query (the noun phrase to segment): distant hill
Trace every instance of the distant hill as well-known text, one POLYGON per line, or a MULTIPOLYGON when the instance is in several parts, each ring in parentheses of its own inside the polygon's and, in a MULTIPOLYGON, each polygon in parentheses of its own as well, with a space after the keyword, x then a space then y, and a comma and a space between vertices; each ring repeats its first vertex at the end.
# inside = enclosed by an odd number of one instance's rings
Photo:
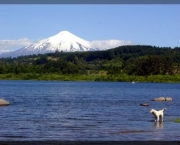
MULTIPOLYGON (((180 47, 172 48, 167 47, 145 46, 136 45, 134 46, 122 46, 112 49, 98 51, 66 52, 62 52, 56 51, 55 53, 51 53, 25 56, 20 56, 16 58, 0 58, 0 75, 4 79, 10 79, 8 78, 17 79, 17 77, 24 79, 57 79, 62 80, 61 75, 67 76, 72 75, 73 79, 77 79, 77 77, 82 76, 89 79, 93 76, 95 80, 102 80, 109 81, 107 80, 122 81, 135 81, 133 78, 136 76, 144 76, 135 80, 140 81, 143 79, 143 81, 151 81, 155 82, 162 81, 180 81, 180 77, 174 76, 180 74, 180 47), (155 79, 151 76, 157 76, 155 79), (169 77, 161 77, 167 75, 169 77), (149 75, 150 79, 147 80, 149 75), (130 78, 126 76, 131 76, 130 78), (14 76, 14 78, 11 77, 14 76)), ((71 80, 71 77, 66 79, 71 80)))

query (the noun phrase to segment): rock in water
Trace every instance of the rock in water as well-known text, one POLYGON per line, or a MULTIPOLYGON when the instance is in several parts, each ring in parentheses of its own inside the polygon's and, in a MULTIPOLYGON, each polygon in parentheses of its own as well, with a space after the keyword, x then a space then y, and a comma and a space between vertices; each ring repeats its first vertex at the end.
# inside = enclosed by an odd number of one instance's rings
POLYGON ((141 106, 148 106, 150 105, 146 103, 142 103, 142 104, 139 105, 141 106))
POLYGON ((158 97, 160 98, 156 98, 151 101, 172 101, 172 98, 170 97, 158 97))
POLYGON ((153 101, 165 101, 165 97, 161 97, 153 99, 153 101))
POLYGON ((172 101, 172 98, 171 97, 167 97, 166 96, 165 101, 172 101))
POLYGON ((0 106, 5 106, 10 104, 10 103, 2 99, 0 99, 0 106))

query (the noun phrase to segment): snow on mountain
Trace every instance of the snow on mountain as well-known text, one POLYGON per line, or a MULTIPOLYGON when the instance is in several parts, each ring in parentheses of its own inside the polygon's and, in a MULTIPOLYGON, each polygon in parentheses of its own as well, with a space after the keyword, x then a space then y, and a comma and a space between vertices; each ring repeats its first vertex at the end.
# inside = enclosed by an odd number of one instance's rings
POLYGON ((51 52, 60 51, 67 52, 84 51, 92 51, 99 50, 101 49, 94 48, 91 46, 91 42, 84 40, 67 31, 61 31, 61 32, 53 36, 46 39, 44 39, 38 42, 28 46, 22 48, 15 51, 10 52, 1 54, 0 57, 10 57, 8 56, 15 57, 24 55, 37 54, 43 54, 51 52))

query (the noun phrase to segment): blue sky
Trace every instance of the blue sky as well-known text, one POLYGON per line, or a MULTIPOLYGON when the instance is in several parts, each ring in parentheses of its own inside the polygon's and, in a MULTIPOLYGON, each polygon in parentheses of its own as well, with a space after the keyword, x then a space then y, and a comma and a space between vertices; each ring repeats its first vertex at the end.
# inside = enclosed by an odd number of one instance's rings
POLYGON ((100 40, 109 40, 114 39, 119 40, 130 41, 135 44, 142 44, 171 47, 180 46, 180 5, 173 5, 151 4, 142 5, 134 4, 130 5, 130 4, 125 5, 123 4, 102 5, 91 4, 93 5, 78 4, 72 5, 68 4, 64 5, 63 4, 49 5, 38 4, 30 5, 9 5, 0 5, 0 50, 6 51, 18 49, 22 45, 27 45, 31 43, 51 36, 56 34, 61 31, 66 30, 84 39, 89 41, 100 40))

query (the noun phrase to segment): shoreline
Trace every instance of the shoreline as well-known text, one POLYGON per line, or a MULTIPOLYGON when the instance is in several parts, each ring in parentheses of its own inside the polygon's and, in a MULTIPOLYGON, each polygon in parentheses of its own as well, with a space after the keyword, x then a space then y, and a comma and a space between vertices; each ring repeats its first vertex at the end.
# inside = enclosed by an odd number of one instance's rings
POLYGON ((27 73, 15 74, 9 73, 11 74, 0 74, 0 80, 27 80, 52 81, 88 81, 95 82, 93 81, 100 82, 135 82, 133 83, 140 82, 159 83, 180 83, 180 75, 159 75, 141 76, 132 76, 124 74, 111 75, 97 74, 91 74, 87 75, 81 74, 83 75, 77 74, 71 74, 65 75, 53 73, 40 74, 38 73, 27 73))

